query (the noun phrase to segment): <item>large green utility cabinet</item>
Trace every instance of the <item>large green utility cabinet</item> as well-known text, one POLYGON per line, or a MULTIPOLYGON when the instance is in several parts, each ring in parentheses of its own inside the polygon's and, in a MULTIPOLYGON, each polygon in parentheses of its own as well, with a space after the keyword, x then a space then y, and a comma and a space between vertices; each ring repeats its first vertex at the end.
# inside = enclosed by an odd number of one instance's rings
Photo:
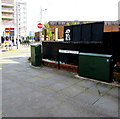
POLYGON ((112 82, 112 68, 113 70, 112 65, 112 55, 97 54, 91 53, 80 53, 79 56, 79 71, 78 69, 79 76, 86 77, 102 81, 108 82, 112 82))
POLYGON ((32 44, 31 47, 31 64, 35 66, 40 66, 42 63, 41 48, 41 45, 39 44, 32 44))

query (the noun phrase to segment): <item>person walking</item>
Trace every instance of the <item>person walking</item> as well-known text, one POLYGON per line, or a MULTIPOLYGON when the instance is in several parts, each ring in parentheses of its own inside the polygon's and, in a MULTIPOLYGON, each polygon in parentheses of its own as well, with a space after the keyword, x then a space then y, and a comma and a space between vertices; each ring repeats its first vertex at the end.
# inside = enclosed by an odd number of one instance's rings
POLYGON ((10 40, 9 43, 9 50, 12 50, 12 40, 10 40))

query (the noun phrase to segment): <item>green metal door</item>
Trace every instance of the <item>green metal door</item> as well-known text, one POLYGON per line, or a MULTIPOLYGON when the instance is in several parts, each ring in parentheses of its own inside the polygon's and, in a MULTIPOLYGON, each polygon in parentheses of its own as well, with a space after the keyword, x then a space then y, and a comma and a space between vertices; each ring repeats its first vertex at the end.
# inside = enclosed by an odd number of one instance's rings
POLYGON ((91 53, 80 53, 79 56, 79 75, 85 77, 92 78, 98 80, 109 82, 113 81, 112 80, 112 55, 97 54, 91 53))

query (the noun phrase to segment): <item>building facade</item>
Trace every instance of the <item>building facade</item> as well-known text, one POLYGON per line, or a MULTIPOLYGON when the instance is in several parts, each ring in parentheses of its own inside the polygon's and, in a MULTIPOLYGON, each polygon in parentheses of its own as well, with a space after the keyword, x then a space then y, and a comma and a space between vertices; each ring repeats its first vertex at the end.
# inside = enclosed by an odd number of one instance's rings
POLYGON ((119 22, 117 21, 105 21, 104 24, 104 32, 113 32, 120 31, 119 26, 119 22))
POLYGON ((16 4, 16 21, 17 35, 19 35, 19 38, 25 38, 27 35, 27 4, 28 3, 24 2, 17 1, 16 4))
POLYGON ((1 28, 1 35, 0 33, 1 37, 0 43, 2 43, 4 38, 4 37, 9 36, 7 37, 12 36, 13 38, 14 34, 13 33, 11 34, 5 31, 6 28, 15 28, 15 7, 14 0, 1 0, 0 8, 1 8, 0 14, 1 18, 0 16, 1 28))
POLYGON ((16 39, 24 37, 28 36, 27 35, 27 6, 26 2, 19 2, 19 0, 1 0, 0 3, 0 10, 1 8, 0 15, 0 27, 1 25, 0 34, 1 38, 0 40, 0 44, 4 42, 4 39, 5 41, 7 36, 10 40, 14 41, 13 42, 15 46, 16 44, 16 39), (6 32, 6 28, 8 30, 9 28, 9 33, 7 30, 6 32), (11 31, 12 28, 12 33, 11 31))

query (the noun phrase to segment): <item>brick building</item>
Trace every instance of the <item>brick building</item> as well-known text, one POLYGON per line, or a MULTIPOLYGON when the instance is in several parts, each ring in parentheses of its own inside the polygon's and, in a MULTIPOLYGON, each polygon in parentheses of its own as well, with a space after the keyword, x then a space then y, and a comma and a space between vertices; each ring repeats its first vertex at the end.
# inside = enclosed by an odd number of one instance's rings
POLYGON ((84 22, 80 21, 49 21, 48 23, 50 26, 51 30, 55 35, 55 28, 58 28, 58 39, 63 39, 64 35, 63 37, 64 33, 64 26, 68 25, 66 24, 71 24, 69 25, 74 24, 81 24, 84 22))
POLYGON ((117 21, 105 21, 104 24, 105 24, 104 27, 104 32, 111 32, 120 31, 119 26, 119 22, 117 21))
MULTIPOLYGON (((50 26, 50 28, 53 34, 55 34, 56 30, 56 28, 58 28, 57 32, 58 30, 58 39, 63 39, 64 31, 64 26, 68 25, 66 24, 71 24, 69 25, 74 24, 82 24, 94 22, 96 21, 49 21, 48 23, 50 26)), ((104 24, 104 32, 111 32, 120 31, 120 27, 118 21, 105 21, 104 24)), ((35 37, 38 39, 39 37, 39 33, 36 33, 35 37)))

